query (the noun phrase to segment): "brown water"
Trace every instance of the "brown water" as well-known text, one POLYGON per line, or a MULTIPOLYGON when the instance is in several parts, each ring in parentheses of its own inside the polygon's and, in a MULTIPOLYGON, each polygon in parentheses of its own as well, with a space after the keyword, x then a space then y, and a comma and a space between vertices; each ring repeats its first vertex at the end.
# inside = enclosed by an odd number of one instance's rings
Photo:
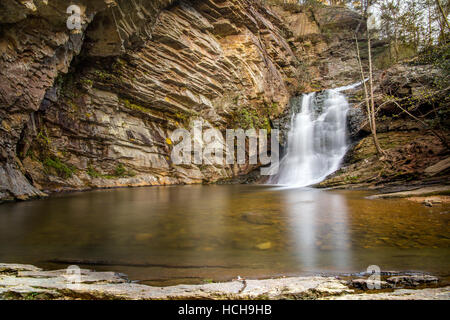
POLYGON ((64 268, 71 264, 83 262, 82 267, 127 273, 130 278, 152 284, 198 283, 213 280, 229 280, 238 276, 256 278, 286 275, 301 275, 323 273, 346 273, 363 271, 370 265, 379 265, 382 270, 425 271, 443 275, 450 274, 450 250, 449 205, 441 205, 430 208, 407 200, 366 200, 367 193, 351 191, 323 191, 312 189, 283 189, 265 186, 229 185, 158 187, 104 190, 55 196, 45 200, 0 205, 0 262, 28 263, 47 268, 64 268))

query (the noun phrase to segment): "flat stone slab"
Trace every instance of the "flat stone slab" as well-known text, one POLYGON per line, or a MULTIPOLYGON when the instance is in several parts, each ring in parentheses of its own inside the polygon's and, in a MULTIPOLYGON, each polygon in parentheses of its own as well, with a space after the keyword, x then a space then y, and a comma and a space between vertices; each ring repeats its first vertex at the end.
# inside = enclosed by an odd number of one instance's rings
POLYGON ((117 273, 111 272, 94 272, 90 270, 84 269, 79 269, 74 272, 69 272, 65 269, 61 270, 49 271, 19 271, 17 275, 18 278, 63 278, 62 280, 72 281, 72 279, 78 283, 125 283, 130 282, 125 278, 117 273))
POLYGON ((332 277, 299 277, 259 280, 239 280, 223 283, 212 283, 200 285, 181 285, 166 287, 154 287, 130 282, 121 275, 113 272, 98 272, 82 269, 68 271, 64 270, 45 271, 31 266, 13 265, 2 264, 3 268, 10 271, 0 275, 0 295, 9 294, 13 296, 32 294, 45 294, 49 297, 60 298, 72 298, 81 297, 123 299, 178 299, 182 298, 189 299, 277 299, 290 297, 295 298, 317 298, 323 296, 350 293, 354 291, 347 286, 345 281, 332 277))
POLYGON ((168 287, 155 287, 133 283, 110 283, 105 281, 88 283, 71 283, 66 278, 58 276, 52 277, 28 277, 0 276, 0 293, 11 292, 19 293, 30 292, 46 292, 55 296, 62 295, 77 296, 108 297, 116 299, 178 299, 182 298, 189 299, 276 299, 290 297, 319 297, 324 295, 350 293, 354 292, 341 281, 334 278, 318 277, 292 278, 260 280, 235 281, 224 283, 215 283, 200 285, 180 285, 168 287))
POLYGON ((32 265, 18 264, 12 264, 0 263, 0 273, 11 272, 12 272, 16 273, 20 271, 33 271, 37 272, 43 270, 39 268, 32 265))
POLYGON ((348 294, 339 296, 327 297, 323 299, 330 300, 450 300, 450 287, 444 287, 442 288, 433 288, 416 290, 410 289, 402 289, 396 290, 392 292, 388 292, 368 294, 348 294))
POLYGON ((400 285, 415 286, 423 284, 433 283, 437 283, 439 280, 438 278, 430 275, 404 275, 400 276, 396 276, 388 278, 387 281, 388 282, 395 285, 400 285))
MULTIPOLYGON (((198 285, 179 285, 167 287, 156 287, 130 282, 123 275, 112 272, 98 272, 85 269, 78 269, 45 271, 29 265, 5 264, 0 264, 5 272, 0 272, 0 299, 130 299, 134 300, 151 299, 326 299, 338 296, 355 299, 371 299, 377 296, 381 299, 394 298, 435 298, 450 299, 449 287, 445 289, 429 289, 439 291, 427 291, 423 293, 418 292, 422 290, 413 290, 390 293, 370 294, 359 295, 347 285, 347 281, 332 277, 319 276, 305 277, 295 277, 260 280, 249 280, 241 279, 223 283, 213 283, 198 285)), ((428 282, 436 279, 431 276, 417 276, 417 281, 428 282)))

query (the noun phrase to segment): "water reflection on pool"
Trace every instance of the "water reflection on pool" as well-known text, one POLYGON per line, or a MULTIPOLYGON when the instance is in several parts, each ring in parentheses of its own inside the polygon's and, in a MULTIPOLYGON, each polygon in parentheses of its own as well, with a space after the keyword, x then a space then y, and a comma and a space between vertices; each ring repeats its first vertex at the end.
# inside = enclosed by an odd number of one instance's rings
POLYGON ((324 272, 350 272, 361 271, 374 264, 384 269, 428 271, 441 274, 448 274, 450 263, 449 205, 442 205, 429 208, 407 200, 366 200, 366 193, 351 191, 324 191, 312 189, 291 189, 262 186, 236 185, 158 187, 104 190, 55 196, 45 200, 0 205, 0 262, 29 263, 48 268, 62 268, 74 263, 84 262, 83 267, 124 272, 132 278, 155 284, 196 283, 206 280, 228 280, 240 276, 255 278, 285 275, 297 275, 324 272))

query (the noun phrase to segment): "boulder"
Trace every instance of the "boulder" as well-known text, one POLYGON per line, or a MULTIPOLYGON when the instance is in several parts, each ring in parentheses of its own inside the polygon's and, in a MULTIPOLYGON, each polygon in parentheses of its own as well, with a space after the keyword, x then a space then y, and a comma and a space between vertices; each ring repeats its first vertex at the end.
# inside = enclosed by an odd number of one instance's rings
POLYGON ((387 279, 387 282, 395 286, 417 286, 425 284, 436 283, 438 283, 439 279, 437 277, 429 275, 403 275, 401 276, 397 276, 391 277, 387 279))

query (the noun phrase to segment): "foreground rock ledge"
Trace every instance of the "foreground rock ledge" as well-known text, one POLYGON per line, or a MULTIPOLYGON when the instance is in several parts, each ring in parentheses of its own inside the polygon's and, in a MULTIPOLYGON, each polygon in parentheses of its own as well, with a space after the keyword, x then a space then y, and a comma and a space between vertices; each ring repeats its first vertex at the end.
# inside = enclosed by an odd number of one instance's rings
POLYGON ((147 299, 363 299, 406 299, 410 300, 419 299, 440 299, 450 300, 450 287, 415 290, 400 289, 395 291, 369 294, 358 294, 348 286, 346 281, 331 277, 316 276, 312 277, 296 277, 276 279, 260 280, 235 281, 224 283, 213 283, 201 285, 180 285, 168 287, 155 287, 133 283, 120 274, 112 272, 98 272, 81 269, 78 283, 73 283, 73 275, 68 274, 66 270, 45 271, 32 265, 6 264, 0 264, 0 299, 132 299, 136 300, 147 299))

